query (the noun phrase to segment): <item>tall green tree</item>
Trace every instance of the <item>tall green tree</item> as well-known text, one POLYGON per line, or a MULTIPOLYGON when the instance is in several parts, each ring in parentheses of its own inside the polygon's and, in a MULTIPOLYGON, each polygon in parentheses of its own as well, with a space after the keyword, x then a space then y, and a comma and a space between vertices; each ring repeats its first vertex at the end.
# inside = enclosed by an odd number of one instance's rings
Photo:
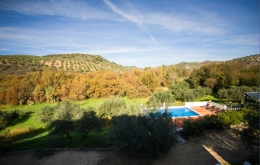
POLYGON ((72 138, 71 137, 70 133, 74 131, 76 127, 76 120, 78 120, 82 117, 83 113, 83 110, 76 104, 71 104, 70 102, 66 101, 61 103, 60 103, 55 107, 55 111, 53 115, 53 119, 50 125, 53 134, 65 134, 68 138, 72 138))
POLYGON ((124 99, 115 97, 111 97, 107 99, 99 106, 98 111, 100 114, 104 114, 109 117, 118 116, 123 114, 127 114, 127 112, 126 103, 124 99))
POLYGON ((115 148, 119 153, 129 155, 127 156, 136 155, 142 155, 152 157, 156 157, 160 155, 169 151, 176 142, 175 126, 173 125, 172 118, 166 114, 164 115, 157 115, 156 117, 152 116, 148 117, 144 116, 132 116, 124 115, 113 118, 113 125, 110 130, 108 139, 115 145, 115 148))
POLYGON ((154 93, 150 98, 147 103, 148 107, 150 107, 154 109, 157 109, 158 107, 162 107, 165 102, 165 106, 167 107, 171 104, 175 102, 175 100, 171 92, 167 91, 160 91, 155 93, 154 93))
POLYGON ((86 138, 90 131, 95 129, 97 132, 102 130, 101 128, 104 123, 103 116, 102 114, 99 118, 96 113, 93 109, 94 108, 89 107, 88 109, 91 111, 85 111, 82 116, 77 122, 77 131, 81 136, 82 138, 86 138))

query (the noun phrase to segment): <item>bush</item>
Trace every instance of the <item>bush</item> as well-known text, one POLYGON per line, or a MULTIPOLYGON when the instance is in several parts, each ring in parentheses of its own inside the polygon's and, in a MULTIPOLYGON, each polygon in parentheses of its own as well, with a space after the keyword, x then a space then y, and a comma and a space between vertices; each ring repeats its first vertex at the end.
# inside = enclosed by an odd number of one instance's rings
POLYGON ((257 108, 251 110, 249 109, 245 109, 244 111, 246 123, 246 127, 244 127, 240 133, 240 137, 245 147, 252 151, 250 155, 250 160, 252 164, 258 164, 259 162, 259 139, 260 135, 259 126, 259 107, 255 107, 257 108))
POLYGON ((151 157, 156 157, 164 153, 168 152, 175 143, 176 142, 175 127, 172 122, 172 117, 163 115, 156 117, 148 116, 150 117, 142 116, 133 116, 121 115, 123 116, 113 117, 113 125, 110 130, 108 138, 115 146, 115 148, 119 153, 124 154, 129 156, 134 155, 146 156, 151 157))
POLYGON ((54 107, 46 106, 44 107, 43 107, 38 111, 37 115, 40 122, 45 124, 48 125, 50 124, 53 116, 54 111, 54 107))
POLYGON ((236 111, 228 110, 223 112, 222 112, 217 115, 213 115, 209 116, 209 115, 204 116, 204 118, 196 121, 193 121, 189 120, 184 123, 183 130, 183 135, 186 136, 195 136, 203 134, 204 131, 211 130, 222 130, 226 128, 230 128, 231 125, 237 125, 241 124, 244 120, 245 111, 236 111))
POLYGON ((237 111, 227 110, 218 114, 218 119, 223 126, 223 127, 228 128, 232 125, 237 125, 243 122, 243 120, 244 116, 242 111, 237 111))
POLYGON ((110 117, 117 116, 124 114, 127 114, 126 104, 125 100, 121 98, 112 97, 108 99, 102 104, 100 106, 98 109, 98 111, 100 114, 104 114, 110 117))

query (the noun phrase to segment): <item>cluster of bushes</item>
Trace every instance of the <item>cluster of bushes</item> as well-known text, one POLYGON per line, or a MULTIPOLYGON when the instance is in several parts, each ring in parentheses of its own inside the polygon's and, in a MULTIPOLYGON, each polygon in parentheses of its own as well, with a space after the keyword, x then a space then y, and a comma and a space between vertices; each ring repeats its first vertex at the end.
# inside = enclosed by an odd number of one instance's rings
POLYGON ((244 118, 245 114, 247 114, 249 110, 245 109, 244 110, 238 111, 227 110, 222 112, 217 115, 207 115, 202 119, 194 121, 189 120, 184 123, 182 135, 189 137, 192 136, 202 135, 204 131, 211 130, 223 130, 227 128, 230 128, 231 125, 237 125, 242 123, 243 121, 244 123, 244 118))
POLYGON ((175 100, 172 94, 170 93, 172 92, 166 91, 159 91, 161 92, 157 92, 153 94, 150 98, 147 103, 148 108, 157 109, 158 107, 162 107, 163 105, 164 102, 166 107, 167 107, 173 103, 175 102, 175 100))
MULTIPOLYGON (((243 100, 244 98, 244 92, 253 92, 258 91, 258 88, 260 87, 254 86, 245 86, 243 85, 239 87, 237 86, 231 86, 230 88, 226 89, 222 88, 224 89, 217 90, 219 91, 217 93, 220 99, 227 99, 231 101, 234 100, 243 100)), ((254 98, 254 100, 257 100, 257 98, 254 98)))
POLYGON ((199 86, 193 89, 191 89, 189 84, 185 81, 182 81, 178 82, 174 85, 170 85, 169 88, 171 91, 172 89, 175 99, 183 101, 192 101, 205 96, 205 95, 209 95, 213 92, 212 91, 209 87, 203 87, 199 86))

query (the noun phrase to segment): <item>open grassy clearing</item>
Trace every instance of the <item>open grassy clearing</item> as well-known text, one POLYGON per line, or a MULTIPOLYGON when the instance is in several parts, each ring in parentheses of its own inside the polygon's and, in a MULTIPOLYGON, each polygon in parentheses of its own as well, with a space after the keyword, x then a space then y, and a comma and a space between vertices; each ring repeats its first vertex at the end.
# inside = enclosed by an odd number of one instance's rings
MULTIPOLYGON (((76 134, 71 133, 73 138, 69 139, 65 136, 60 137, 57 140, 57 135, 53 135, 49 134, 49 130, 45 126, 44 124, 40 123, 37 116, 37 112, 42 108, 46 106, 54 106, 58 103, 50 104, 52 103, 40 103, 42 104, 14 106, 3 109, 1 110, 9 112, 11 111, 18 110, 20 115, 17 119, 12 120, 7 126, 6 128, 0 131, 0 134, 6 136, 7 141, 16 141, 5 146, 8 151, 12 151, 32 149, 45 147, 48 148, 54 144, 58 147, 66 147, 70 148, 77 147, 84 147, 88 148, 95 147, 106 147, 110 145, 106 141, 106 135, 108 134, 109 126, 104 126, 101 132, 91 131, 86 139, 83 139, 76 134)), ((85 109, 89 106, 93 107, 96 109, 107 99, 87 99, 89 100, 72 101, 72 103, 80 105, 80 107, 85 109)), ((146 103, 149 98, 141 98, 135 99, 129 100, 131 99, 124 98, 127 108, 131 106, 139 106, 146 103)))

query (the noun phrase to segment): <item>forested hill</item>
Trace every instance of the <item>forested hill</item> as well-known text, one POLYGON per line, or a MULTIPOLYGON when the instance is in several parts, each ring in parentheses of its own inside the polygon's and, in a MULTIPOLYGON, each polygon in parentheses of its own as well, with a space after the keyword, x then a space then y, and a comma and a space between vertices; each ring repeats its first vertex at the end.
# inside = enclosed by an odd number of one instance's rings
POLYGON ((257 55, 252 55, 239 58, 235 58, 231 60, 225 61, 209 61, 209 60, 202 62, 182 62, 175 65, 174 66, 181 69, 186 69, 190 71, 194 70, 195 69, 201 68, 201 67, 209 64, 220 63, 224 62, 227 63, 237 63, 235 62, 242 63, 252 65, 259 64, 260 60, 260 58, 259 54, 255 54, 257 55))
POLYGON ((104 70, 111 70, 117 72, 122 72, 127 70, 126 68, 113 62, 111 62, 98 55, 80 54, 61 54, 57 55, 36 56, 26 55, 0 55, 0 74, 24 74, 33 71, 38 71, 43 69, 43 67, 48 67, 54 69, 61 69, 66 71, 70 71, 82 73, 104 70))

